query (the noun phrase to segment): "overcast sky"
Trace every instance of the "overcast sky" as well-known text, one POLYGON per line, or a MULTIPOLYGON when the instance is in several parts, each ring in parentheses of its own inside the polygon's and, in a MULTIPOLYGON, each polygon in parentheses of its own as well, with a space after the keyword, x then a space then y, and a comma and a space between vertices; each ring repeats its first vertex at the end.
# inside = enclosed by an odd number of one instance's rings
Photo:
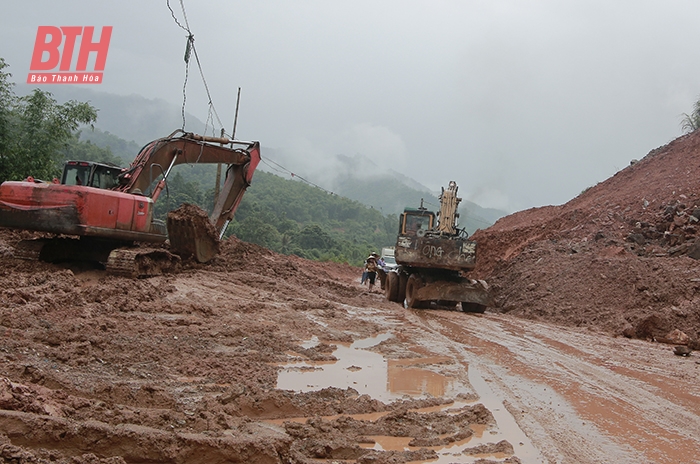
MULTIPOLYGON (((679 0, 529 1, 351 0, 265 1, 185 0, 186 13, 214 102, 228 132, 232 128, 237 88, 243 87, 237 138, 260 140, 262 145, 294 153, 291 168, 312 178, 323 175, 324 161, 337 154, 368 156, 382 167, 390 167, 434 189, 456 179, 462 196, 485 206, 513 211, 536 206, 564 203, 657 147, 681 135, 680 120, 700 95, 700 2, 679 0)), ((4 2, 0 25, 0 54, 9 64, 16 83, 26 80, 38 25, 114 27, 103 81, 95 90, 164 99, 178 106, 182 104, 185 34, 172 19, 165 1, 28 0, 4 2)), ((205 121, 208 103, 196 68, 191 68, 186 109, 205 121)), ((170 0, 178 19, 185 24, 179 0, 170 0)))

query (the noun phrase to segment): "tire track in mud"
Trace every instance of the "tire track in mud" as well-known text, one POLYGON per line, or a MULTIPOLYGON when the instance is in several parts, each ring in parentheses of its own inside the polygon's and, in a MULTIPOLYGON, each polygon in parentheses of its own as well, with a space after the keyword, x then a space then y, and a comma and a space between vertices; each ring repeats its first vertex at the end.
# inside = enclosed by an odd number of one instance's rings
MULTIPOLYGON (((649 343, 615 339, 556 328, 526 321, 514 321, 498 316, 472 316, 456 312, 439 311, 407 312, 406 319, 418 329, 427 332, 425 344, 442 351, 447 347, 462 360, 480 371, 493 392, 500 397, 519 425, 549 462, 573 462, 588 463, 611 462, 696 462, 700 452, 700 416, 683 406, 689 402, 688 396, 697 398, 697 388, 689 382, 684 385, 690 392, 683 395, 668 394, 657 385, 622 369, 611 369, 611 365, 620 364, 643 370, 653 369, 659 375, 664 375, 663 364, 670 354, 649 343), (660 365, 633 365, 628 358, 616 357, 616 344, 628 350, 628 345, 642 354, 639 359, 648 351, 655 355, 653 362, 660 365)), ((669 383, 678 384, 677 373, 668 374, 669 383)))
MULTIPOLYGON (((520 432, 526 435, 540 454, 535 452, 525 456, 516 451, 516 455, 525 463, 556 462, 576 462, 585 463, 610 462, 611 456, 615 456, 614 462, 626 463, 641 462, 637 459, 615 455, 614 448, 593 430, 585 434, 562 422, 562 415, 542 414, 544 408, 555 402, 562 404, 563 400, 554 392, 528 379, 513 375, 503 345, 471 335, 472 328, 482 325, 488 319, 459 313, 432 311, 406 315, 407 319, 420 330, 428 332, 425 343, 437 347, 436 338, 440 340, 440 350, 447 348, 460 358, 471 372, 477 371, 477 375, 470 375, 470 382, 474 388, 481 382, 487 386, 487 390, 479 389, 480 401, 487 403, 490 410, 501 403, 511 417, 500 417, 499 426, 506 429, 507 437, 516 446, 521 442, 513 440, 520 432), (538 416, 535 422, 523 421, 529 415, 534 414, 538 416), (597 443, 598 450, 589 450, 592 441, 597 443), (509 426, 509 420, 518 423, 516 427, 509 426), (457 322, 467 323, 461 326, 457 322)), ((488 328, 489 334, 503 330, 496 326, 488 328)))

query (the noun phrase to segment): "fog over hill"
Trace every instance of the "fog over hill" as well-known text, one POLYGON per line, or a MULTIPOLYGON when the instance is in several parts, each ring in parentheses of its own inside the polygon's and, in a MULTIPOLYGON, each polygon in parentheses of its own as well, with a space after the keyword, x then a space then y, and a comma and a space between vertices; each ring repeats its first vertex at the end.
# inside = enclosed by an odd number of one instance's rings
MULTIPOLYGON (((166 136, 183 125, 181 113, 182 109, 161 99, 150 99, 134 94, 126 96, 97 91, 79 86, 62 85, 51 87, 49 90, 59 102, 71 100, 86 101, 98 109, 98 119, 95 127, 118 136, 128 141, 133 141, 141 146, 154 139, 166 136)), ((200 133, 204 130, 204 123, 191 114, 186 113, 186 127, 188 131, 200 133)), ((27 94, 33 89, 25 84, 18 84, 16 88, 18 94, 27 94)))
MULTIPOLYGON (((293 173, 325 189, 380 210, 383 214, 398 214, 406 207, 419 207, 422 199, 429 209, 437 210, 439 192, 432 191, 417 181, 399 173, 400 166, 388 167, 377 147, 367 147, 366 153, 325 155, 312 146, 305 151, 287 150, 283 147, 266 147, 263 140, 262 154, 264 161, 258 168, 288 177, 293 173)), ((182 108, 160 99, 150 99, 134 94, 125 96, 101 92, 79 86, 56 86, 50 91, 60 103, 69 100, 88 101, 99 110, 96 128, 132 143, 120 144, 133 152, 115 150, 114 140, 99 133, 91 133, 89 128, 83 129, 81 138, 102 146, 110 146, 113 152, 124 159, 126 165, 137 153, 136 146, 141 147, 149 141, 165 136, 182 127, 182 108)), ((482 207, 468 200, 468 186, 460 185, 460 194, 465 198, 460 207, 461 216, 460 225, 471 233, 480 228, 485 228, 507 213, 496 209, 482 207)), ((186 131, 202 133, 206 124, 193 115, 185 113, 186 131)), ((445 186, 451 180, 461 181, 453 172, 445 172, 445 186)), ((22 94, 30 93, 31 88, 23 84, 17 84, 17 93, 22 94)), ((206 132, 212 133, 211 124, 206 132)))

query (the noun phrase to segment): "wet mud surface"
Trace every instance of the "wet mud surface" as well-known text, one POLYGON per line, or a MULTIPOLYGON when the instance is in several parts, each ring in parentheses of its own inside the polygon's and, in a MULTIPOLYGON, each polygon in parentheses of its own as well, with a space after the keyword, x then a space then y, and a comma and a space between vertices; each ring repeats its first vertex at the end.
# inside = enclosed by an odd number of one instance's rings
POLYGON ((691 168, 700 163, 700 135, 690 135, 656 151, 565 205, 518 212, 475 234, 481 250, 475 275, 491 283, 497 305, 482 315, 443 310, 408 310, 359 285, 360 269, 279 255, 233 238, 220 243, 221 252, 206 264, 184 259, 180 272, 143 279, 121 278, 81 264, 49 264, 12 258, 15 242, 37 234, 0 230, 0 462, 17 463, 441 463, 700 463, 700 358, 696 352, 700 330, 700 271, 696 243, 700 229, 700 191, 691 168), (673 355, 677 344, 691 352, 688 356, 673 355))
MULTIPOLYGON (((0 273, 0 456, 1 462, 121 463, 190 462, 351 463, 450 462, 692 462, 700 453, 700 416, 697 356, 675 357, 669 345, 617 338, 586 329, 572 329, 495 314, 478 315, 442 310, 408 310, 359 285, 359 269, 281 256, 234 239, 222 243, 223 253, 207 265, 188 262, 181 273, 138 280, 107 275, 104 271, 73 265, 55 265, 3 257, 0 273)), ((15 233, 5 232, 2 246, 10 247, 15 233)))

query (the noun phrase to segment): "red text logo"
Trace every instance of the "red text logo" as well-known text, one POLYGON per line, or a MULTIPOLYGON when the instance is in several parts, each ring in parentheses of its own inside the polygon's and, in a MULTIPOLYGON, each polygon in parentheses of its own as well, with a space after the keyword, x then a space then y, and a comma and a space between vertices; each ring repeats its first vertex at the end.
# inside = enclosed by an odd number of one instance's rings
POLYGON ((84 84, 98 84, 102 82, 112 30, 112 26, 103 26, 98 40, 94 38, 94 27, 68 26, 59 27, 51 26, 39 26, 36 37, 27 84, 57 84, 61 83, 84 84), (93 70, 87 70, 88 62, 91 52, 95 58, 93 70), (73 69, 74 53, 79 36, 80 42, 75 66, 73 69))

